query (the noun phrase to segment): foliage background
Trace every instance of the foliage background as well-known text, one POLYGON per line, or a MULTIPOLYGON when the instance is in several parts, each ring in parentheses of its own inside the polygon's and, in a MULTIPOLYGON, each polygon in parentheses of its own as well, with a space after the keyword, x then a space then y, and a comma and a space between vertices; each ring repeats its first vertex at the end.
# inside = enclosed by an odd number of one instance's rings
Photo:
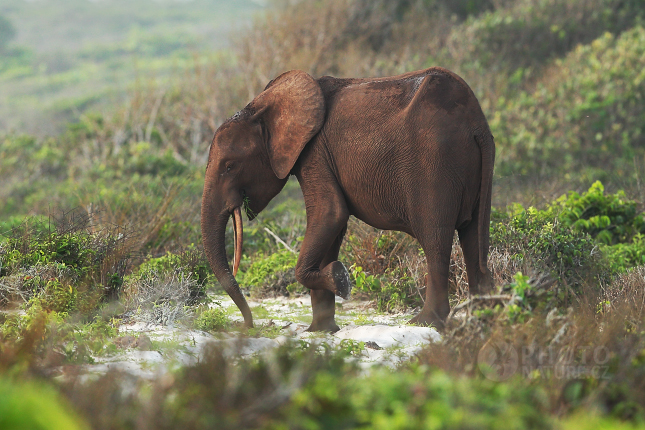
MULTIPOLYGON (((645 162, 645 6, 641 0, 277 0, 265 2, 207 0, 19 2, 0 0, 0 304, 4 310, 20 306, 23 314, 0 313, 0 397, 9 385, 25 392, 25 409, 38 385, 54 388, 47 402, 60 410, 64 396, 93 428, 208 428, 214 421, 233 428, 415 428, 422 422, 441 428, 592 428, 597 417, 607 428, 639 426, 645 422, 643 300, 645 252, 642 179, 645 162), (340 355, 322 355, 293 346, 278 353, 276 360, 235 363, 214 350, 206 362, 177 372, 173 377, 121 396, 122 379, 114 374, 82 387, 56 383, 46 375, 53 365, 89 362, 94 355, 113 351, 118 317, 137 307, 154 322, 181 317, 206 331, 236 331, 222 311, 202 309, 207 292, 218 287, 202 257, 199 230, 200 203, 208 145, 220 123, 249 102, 275 75, 296 67, 317 76, 387 76, 436 65, 458 72, 475 91, 490 123, 497 145, 490 265, 504 301, 481 307, 469 299, 460 246, 453 246, 450 301, 468 312, 462 325, 449 326, 442 342, 421 353, 416 362, 393 373, 383 370, 364 377, 340 355), (607 348, 610 356, 608 379, 582 378, 566 381, 543 374, 497 383, 486 380, 476 366, 477 353, 488 341, 500 339, 519 348, 572 344, 607 348), (282 400, 269 412, 263 409, 275 393, 282 400)), ((423 305, 424 257, 415 240, 396 232, 380 232, 352 219, 340 258, 350 269, 356 296, 368 299, 384 313, 423 305)), ((293 180, 257 219, 245 224, 245 256, 240 267, 242 287, 254 295, 303 294, 292 275, 296 257, 266 233, 268 229, 297 251, 305 229, 304 208, 298 184, 293 180)), ((76 422, 75 414, 58 418, 76 422)))

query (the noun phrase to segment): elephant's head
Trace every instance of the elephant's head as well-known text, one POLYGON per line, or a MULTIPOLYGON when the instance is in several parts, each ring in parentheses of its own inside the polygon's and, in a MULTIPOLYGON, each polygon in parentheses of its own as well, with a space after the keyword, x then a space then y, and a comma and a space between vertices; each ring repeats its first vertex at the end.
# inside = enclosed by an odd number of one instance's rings
POLYGON ((212 142, 206 172, 202 203, 201 219, 202 235, 205 252, 215 276, 242 312, 246 326, 252 327, 252 317, 247 303, 235 279, 242 252, 242 228, 241 207, 245 209, 250 220, 266 206, 272 198, 280 192, 305 145, 321 129, 325 116, 324 98, 320 86, 310 75, 301 71, 291 71, 281 75, 268 84, 264 91, 242 110, 221 125, 216 132, 212 142), (225 228, 232 215, 235 234, 235 248, 233 270, 230 270, 225 251, 225 228))

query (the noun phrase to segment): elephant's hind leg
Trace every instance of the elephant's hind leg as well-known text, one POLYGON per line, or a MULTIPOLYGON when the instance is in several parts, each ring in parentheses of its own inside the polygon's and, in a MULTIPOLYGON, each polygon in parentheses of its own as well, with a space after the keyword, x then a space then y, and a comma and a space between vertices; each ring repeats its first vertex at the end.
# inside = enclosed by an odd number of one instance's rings
MULTIPOLYGON (((495 285, 490 272, 482 273, 479 263, 479 249, 478 220, 476 216, 466 226, 459 229, 458 232, 466 267, 469 287, 469 291, 471 295, 490 293, 495 285)), ((475 208, 474 213, 478 214, 478 208, 475 208)))
POLYGON ((428 265, 428 272, 425 303, 420 313, 412 319, 409 323, 427 326, 433 326, 438 329, 442 329, 450 310, 448 295, 448 281, 451 251, 454 234, 454 226, 429 228, 423 234, 417 236, 425 253, 428 265))

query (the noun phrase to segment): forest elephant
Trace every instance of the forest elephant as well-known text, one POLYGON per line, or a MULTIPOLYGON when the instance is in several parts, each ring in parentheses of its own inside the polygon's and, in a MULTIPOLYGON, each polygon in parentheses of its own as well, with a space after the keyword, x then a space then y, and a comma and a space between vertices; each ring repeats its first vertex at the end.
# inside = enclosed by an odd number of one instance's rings
POLYGON ((470 292, 474 294, 490 290, 493 281, 487 266, 492 185, 495 151, 494 139, 476 96, 460 77, 445 69, 434 67, 397 76, 371 79, 341 79, 327 76, 315 79, 305 72, 294 70, 278 76, 250 103, 219 127, 212 141, 206 170, 201 213, 201 225, 204 249, 215 276, 242 312, 246 326, 253 326, 251 311, 235 279, 242 252, 242 205, 250 219, 262 211, 293 174, 299 180, 306 207, 306 231, 296 266, 296 280, 310 290, 313 314, 310 331, 335 331, 335 295, 347 298, 351 289, 350 277, 344 265, 337 259, 350 214, 378 229, 403 231, 417 239, 425 253, 428 271, 425 302, 421 311, 410 322, 442 328, 449 313, 448 278, 454 231, 457 230, 465 261, 470 292), (234 264, 231 271, 225 251, 225 229, 232 216, 235 234, 234 264))

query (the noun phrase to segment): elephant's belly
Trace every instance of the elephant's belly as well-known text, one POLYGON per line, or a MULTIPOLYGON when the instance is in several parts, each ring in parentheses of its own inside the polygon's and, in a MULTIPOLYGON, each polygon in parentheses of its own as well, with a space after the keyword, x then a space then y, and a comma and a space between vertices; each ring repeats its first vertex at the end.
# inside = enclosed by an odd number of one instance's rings
MULTIPOLYGON (((381 229, 402 231, 411 234, 411 230, 407 208, 408 195, 395 173, 398 169, 390 164, 376 161, 357 164, 352 171, 341 172, 339 176, 339 182, 343 191, 350 214, 371 226, 381 229)), ((370 161, 370 154, 364 154, 360 159, 370 161)), ((352 164, 348 161, 342 165, 352 164)))
POLYGON ((352 199, 348 199, 348 207, 350 214, 369 225, 376 228, 384 230, 394 230, 404 232, 414 236, 409 223, 405 218, 402 207, 396 208, 389 207, 385 205, 379 205, 372 202, 357 202, 352 199))

